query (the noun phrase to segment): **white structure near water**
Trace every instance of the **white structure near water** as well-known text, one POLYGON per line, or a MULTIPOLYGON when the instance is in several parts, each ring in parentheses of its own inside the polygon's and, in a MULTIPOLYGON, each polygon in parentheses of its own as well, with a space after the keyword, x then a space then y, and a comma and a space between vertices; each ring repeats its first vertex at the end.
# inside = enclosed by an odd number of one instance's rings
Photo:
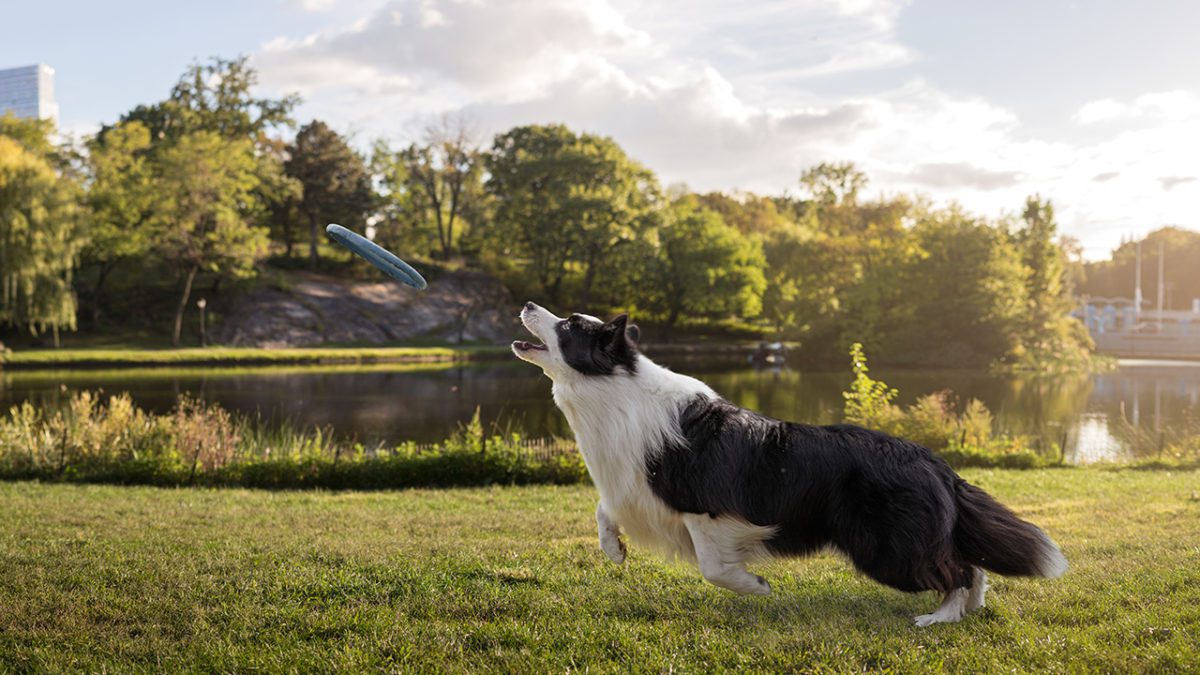
POLYGON ((21 118, 44 119, 57 122, 58 106, 54 98, 54 69, 44 64, 31 65, 0 70, 0 115, 10 112, 21 118))
POLYGON ((1149 307, 1142 293, 1142 267, 1141 242, 1137 248, 1137 259, 1133 298, 1112 298, 1094 297, 1084 298, 1083 306, 1074 313, 1084 322, 1099 351, 1120 357, 1159 357, 1200 358, 1200 298, 1193 299, 1191 311, 1166 309, 1164 301, 1166 287, 1164 281, 1164 249, 1160 242, 1156 304, 1149 307))

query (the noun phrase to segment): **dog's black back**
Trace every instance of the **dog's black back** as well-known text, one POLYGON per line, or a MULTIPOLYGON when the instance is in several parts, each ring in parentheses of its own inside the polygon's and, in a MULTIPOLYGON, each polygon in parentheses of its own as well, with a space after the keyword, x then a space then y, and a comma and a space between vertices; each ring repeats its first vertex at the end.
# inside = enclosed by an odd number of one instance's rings
POLYGON ((724 400, 698 396, 680 412, 683 443, 674 442, 648 455, 646 471, 654 493, 670 506, 682 512, 737 516, 757 525, 776 527, 776 535, 764 543, 775 553, 800 556, 831 545, 846 554, 859 569, 879 582, 910 592, 970 587, 973 564, 1005 574, 1028 575, 1043 574, 1046 538, 1036 527, 1023 521, 980 490, 966 483, 942 460, 921 445, 851 425, 815 426, 779 421, 738 407, 724 400))

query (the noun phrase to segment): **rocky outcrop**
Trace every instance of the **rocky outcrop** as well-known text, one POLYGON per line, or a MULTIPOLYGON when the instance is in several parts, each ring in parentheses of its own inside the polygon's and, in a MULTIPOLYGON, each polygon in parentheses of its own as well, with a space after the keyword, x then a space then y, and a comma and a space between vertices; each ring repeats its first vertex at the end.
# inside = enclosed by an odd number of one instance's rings
POLYGON ((272 348, 306 346, 328 343, 390 343, 425 337, 452 343, 465 342, 503 343, 511 340, 517 329, 517 308, 506 288, 496 279, 478 272, 450 272, 430 282, 426 290, 419 291, 396 282, 365 283, 306 273, 293 274, 283 287, 257 288, 236 300, 217 331, 216 339, 224 345, 272 348))

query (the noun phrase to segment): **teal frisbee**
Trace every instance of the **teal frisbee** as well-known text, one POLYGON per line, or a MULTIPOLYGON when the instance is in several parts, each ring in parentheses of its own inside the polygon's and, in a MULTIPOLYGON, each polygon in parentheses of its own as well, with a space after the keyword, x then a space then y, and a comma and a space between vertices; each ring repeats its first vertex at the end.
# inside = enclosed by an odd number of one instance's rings
POLYGON ((352 252, 361 257, 394 279, 418 289, 426 289, 427 281, 411 266, 384 248, 362 236, 337 224, 329 224, 326 229, 327 235, 352 252))

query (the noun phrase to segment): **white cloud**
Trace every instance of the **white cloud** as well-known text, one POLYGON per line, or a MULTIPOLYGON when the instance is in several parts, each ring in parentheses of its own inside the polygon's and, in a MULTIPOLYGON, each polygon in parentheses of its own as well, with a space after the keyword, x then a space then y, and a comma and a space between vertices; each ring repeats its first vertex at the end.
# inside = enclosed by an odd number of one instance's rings
POLYGON ((1200 117, 1200 97, 1197 93, 1185 90, 1175 90, 1143 94, 1131 101, 1119 101, 1109 98, 1092 101, 1083 105, 1075 115, 1075 120, 1082 125, 1119 121, 1180 121, 1200 117))
POLYGON ((1200 182, 1185 180, 1195 174, 1194 148, 1200 147, 1200 93, 1185 91, 1149 93, 1131 100, 1099 99, 1081 106, 1073 119, 1091 135, 1083 139, 1041 139, 1028 136, 1014 112, 978 96, 947 93, 917 76, 890 77, 896 84, 857 95, 818 96, 808 86, 834 74, 875 71, 887 74, 917 58, 897 37, 896 22, 906 3, 887 0, 771 0, 750 5, 719 0, 666 0, 652 4, 629 0, 391 0, 359 18, 305 37, 281 37, 266 44, 254 58, 265 83, 281 91, 299 90, 307 99, 305 113, 371 136, 405 137, 433 114, 462 111, 485 134, 520 124, 557 122, 613 137, 634 157, 659 173, 665 182, 685 181, 696 189, 744 189, 776 193, 793 188, 802 169, 821 161, 854 161, 870 175, 877 191, 926 191, 939 201, 956 200, 986 216, 1018 210, 1025 196, 1036 192, 1054 198, 1066 230, 1086 240, 1095 256, 1131 231, 1195 218, 1200 182))
POLYGON ((323 12, 331 10, 334 7, 336 0, 284 0, 285 4, 295 7, 307 12, 323 12))

